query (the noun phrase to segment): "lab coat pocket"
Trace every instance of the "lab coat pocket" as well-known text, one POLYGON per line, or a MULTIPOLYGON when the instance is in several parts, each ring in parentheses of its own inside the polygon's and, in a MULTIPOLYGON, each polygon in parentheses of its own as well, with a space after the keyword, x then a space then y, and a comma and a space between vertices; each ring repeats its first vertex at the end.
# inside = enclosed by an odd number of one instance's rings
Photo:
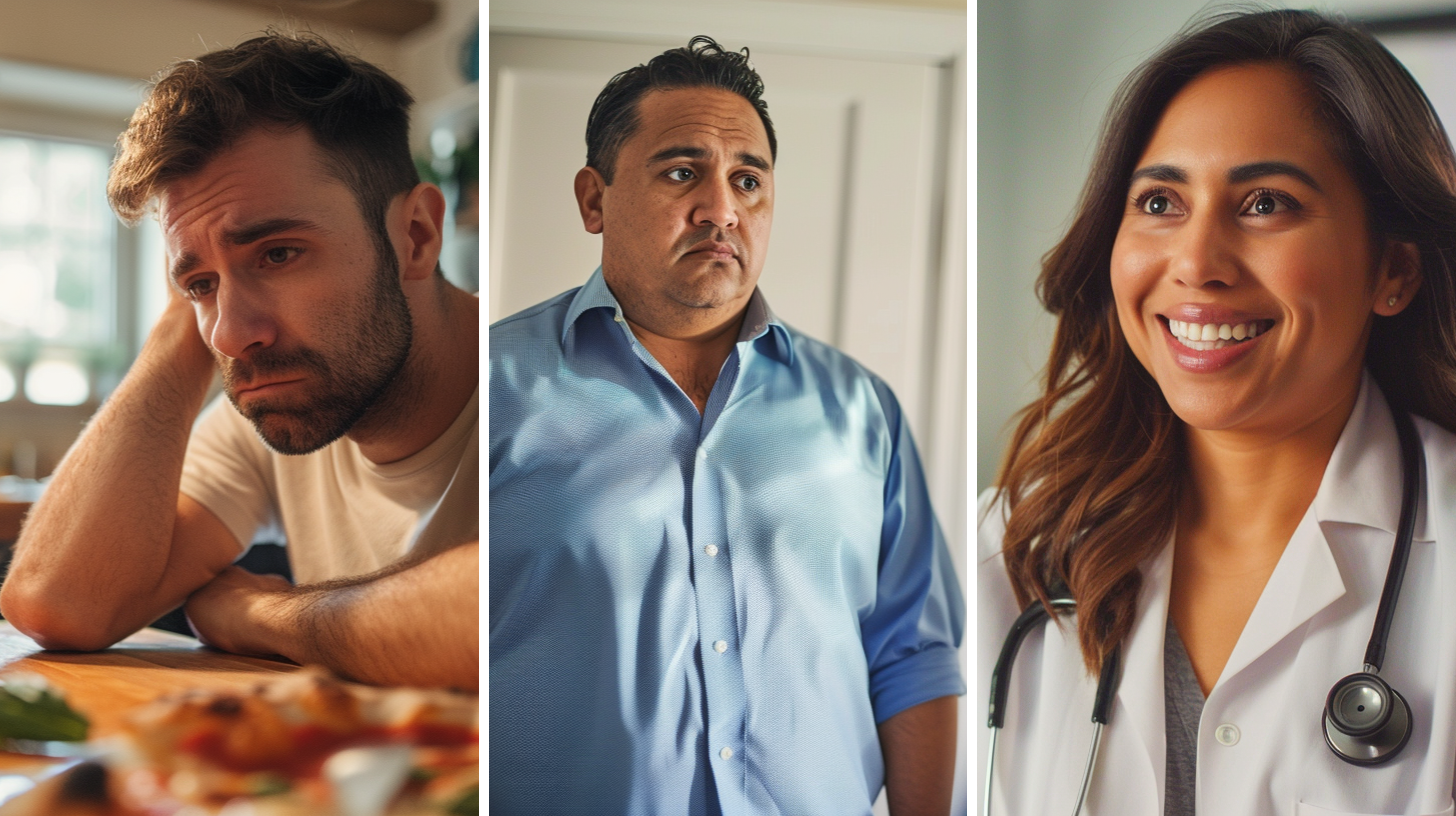
MULTIPOLYGON (((1304 802, 1298 802, 1296 810, 1296 816, 1399 816, 1391 814, 1372 814, 1341 810, 1334 810, 1309 804, 1304 802)), ((1456 816, 1456 802, 1448 805, 1442 810, 1428 815, 1429 816, 1456 816)))

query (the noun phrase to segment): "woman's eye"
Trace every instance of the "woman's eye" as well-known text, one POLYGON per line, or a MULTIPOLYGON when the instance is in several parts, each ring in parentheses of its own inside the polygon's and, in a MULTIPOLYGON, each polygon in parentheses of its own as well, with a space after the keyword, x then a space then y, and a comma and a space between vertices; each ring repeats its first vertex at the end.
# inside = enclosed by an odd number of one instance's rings
POLYGON ((1171 203, 1167 196, 1160 194, 1156 194, 1147 198, 1143 203, 1142 208, 1144 212, 1155 215, 1161 215, 1167 213, 1171 207, 1171 203))
POLYGON ((1261 215, 1271 215, 1279 211, 1281 204, 1278 199, 1271 195, 1260 195, 1254 201, 1250 209, 1254 214, 1261 215))
POLYGON ((676 168, 668 172, 668 177, 675 181, 687 181, 692 179, 694 175, 692 171, 686 168, 676 168))
POLYGON ((1301 203, 1286 193, 1278 190, 1254 190, 1246 199, 1247 203, 1243 212, 1245 215, 1265 217, 1301 211, 1302 207, 1301 203))

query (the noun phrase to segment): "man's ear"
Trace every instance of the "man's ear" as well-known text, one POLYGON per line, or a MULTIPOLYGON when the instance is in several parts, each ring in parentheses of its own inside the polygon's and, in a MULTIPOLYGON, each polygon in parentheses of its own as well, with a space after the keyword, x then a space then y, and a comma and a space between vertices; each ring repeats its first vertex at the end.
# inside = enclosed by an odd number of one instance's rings
POLYGON ((407 193, 397 197, 391 204, 387 219, 399 263, 402 280, 425 280, 434 274, 442 247, 442 232, 446 203, 442 191, 434 184, 420 183, 407 193))
POLYGON ((1413 243, 1389 240, 1385 247, 1378 275, 1374 308, 1375 313, 1382 316, 1393 316, 1404 310, 1411 302, 1423 281, 1419 249, 1413 243))
POLYGON ((602 202, 606 186, 605 180, 595 168, 583 167, 576 175, 574 185, 575 194, 585 230, 592 234, 600 234, 603 230, 603 217, 602 202))

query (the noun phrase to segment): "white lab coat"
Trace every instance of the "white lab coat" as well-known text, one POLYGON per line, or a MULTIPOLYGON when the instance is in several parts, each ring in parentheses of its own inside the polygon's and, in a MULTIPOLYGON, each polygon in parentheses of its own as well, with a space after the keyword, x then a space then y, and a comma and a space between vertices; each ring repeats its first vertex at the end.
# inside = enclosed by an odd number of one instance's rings
MULTIPOLYGON (((1399 447, 1391 415, 1379 390, 1367 373, 1356 405, 1330 460, 1315 499, 1285 549, 1203 709, 1198 735, 1196 809, 1200 816, 1326 816, 1342 814, 1452 814, 1456 749, 1456 437, 1419 417, 1415 423, 1425 450, 1427 483, 1381 675, 1407 698, 1415 726, 1404 751, 1383 766, 1359 767, 1340 761, 1322 741, 1321 716, 1327 694, 1336 680, 1361 668, 1393 546, 1400 505, 1399 447), (1215 735, 1225 723, 1237 727, 1237 741, 1226 746, 1215 735)), ((1050 625, 1027 636, 1013 671, 1006 723, 997 750, 993 813, 1038 816, 1072 813, 1090 743, 1095 678, 1086 674, 1071 624, 1062 632, 1050 625)), ((1163 812, 1165 772, 1163 647, 1172 564, 1172 542, 1146 564, 1134 628, 1123 648, 1124 673, 1106 729, 1084 812, 1093 816, 1152 816, 1163 812)), ((999 551, 1005 519, 988 494, 982 496, 978 548, 978 690, 972 714, 980 721, 980 787, 985 785, 987 681, 1016 609, 999 551)))

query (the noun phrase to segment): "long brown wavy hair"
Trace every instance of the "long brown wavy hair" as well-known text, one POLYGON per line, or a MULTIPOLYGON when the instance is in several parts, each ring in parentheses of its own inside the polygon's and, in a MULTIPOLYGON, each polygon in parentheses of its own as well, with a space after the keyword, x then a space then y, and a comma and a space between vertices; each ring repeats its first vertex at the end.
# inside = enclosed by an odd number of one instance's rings
POLYGON ((1375 38, 1341 19, 1296 9, 1221 14, 1192 24, 1121 83, 1104 124, 1089 178, 1067 235, 1044 257, 1036 291, 1043 305, 1059 319, 1040 397, 1022 410, 998 479, 999 496, 1009 511, 1003 546, 1006 566, 1018 604, 1045 603, 1053 593, 1068 590, 1077 601, 1079 641, 1085 664, 1094 673, 1113 646, 1123 641, 1132 628, 1141 581, 1140 566, 1168 542, 1177 512, 1185 455, 1183 426, 1128 346, 1119 326, 1110 280, 1110 260, 1132 173, 1166 106, 1189 81, 1212 68, 1255 61, 1286 66, 1304 77, 1340 156, 1363 192, 1373 240, 1408 242, 1418 247, 1423 283, 1412 303, 1397 316, 1375 318, 1365 362, 1393 408, 1414 412, 1456 431, 1456 165, 1447 135, 1424 93, 1402 65, 1375 38))

